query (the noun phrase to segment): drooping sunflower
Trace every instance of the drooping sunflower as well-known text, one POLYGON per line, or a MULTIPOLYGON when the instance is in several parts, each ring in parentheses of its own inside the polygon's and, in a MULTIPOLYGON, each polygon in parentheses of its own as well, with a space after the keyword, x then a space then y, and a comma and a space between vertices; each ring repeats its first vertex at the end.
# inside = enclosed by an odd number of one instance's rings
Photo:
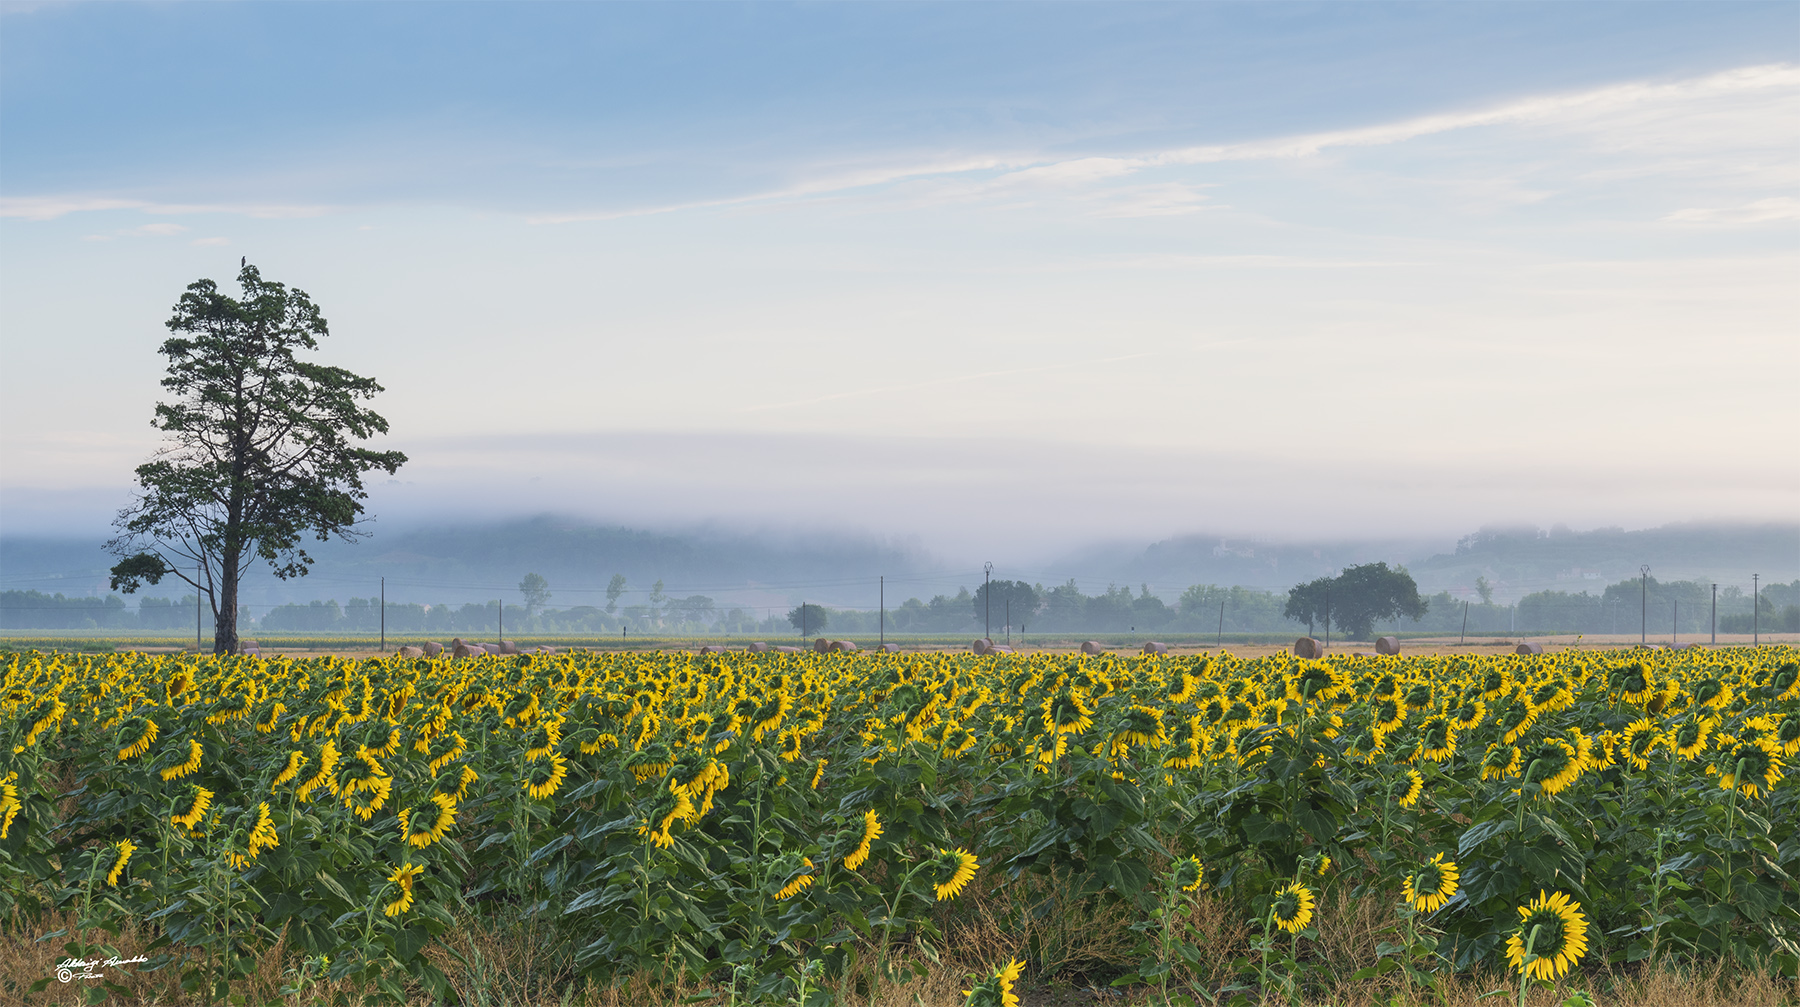
POLYGON ((287 709, 283 703, 277 702, 272 704, 266 713, 255 720, 255 728, 258 733, 268 734, 273 732, 287 709))
POLYGON ((388 883, 398 886, 398 896, 384 907, 384 914, 389 917, 395 917, 409 910, 414 902, 414 880, 425 872, 422 864, 407 864, 396 868, 387 878, 388 883))
POLYGON ((1579 906, 1562 891, 1548 896, 1541 890, 1538 897, 1519 909, 1521 924, 1508 939, 1507 958, 1510 966, 1529 978, 1551 981, 1562 977, 1585 953, 1587 946, 1586 934, 1588 923, 1579 906), (1530 946, 1530 959, 1526 959, 1528 942, 1530 946))
POLYGON ((7 838, 13 821, 22 809, 23 805, 18 793, 17 781, 17 771, 12 771, 0 780, 0 839, 7 838))
POLYGON ((812 885, 815 879, 811 872, 814 865, 810 859, 789 853, 784 855, 777 860, 770 876, 783 879, 783 884, 772 896, 778 901, 786 900, 799 894, 812 885))
POLYGON ((1327 702, 1336 698, 1349 686, 1349 677, 1329 661, 1309 661, 1294 683, 1298 698, 1327 702))
POLYGON ((1088 704, 1084 691, 1078 688, 1066 687, 1045 699, 1041 707, 1043 728, 1046 733, 1065 734, 1078 734, 1087 730, 1092 724, 1092 709, 1088 704))
POLYGON ((187 810, 172 816, 171 821, 175 824, 191 830, 195 829, 200 821, 204 818, 211 805, 214 796, 212 792, 195 784, 191 784, 187 810))
POLYGON ((118 730, 118 737, 122 744, 118 751, 117 759, 122 762, 143 755, 159 735, 160 729, 154 720, 140 715, 134 715, 121 724, 118 730))
POLYGON ((1124 712, 1120 726, 1114 734, 1114 738, 1130 746, 1148 747, 1160 747, 1167 744, 1168 738, 1163 721, 1163 711, 1152 707, 1134 704, 1124 712))
POLYGON ((1410 808, 1416 805, 1422 795, 1424 787, 1424 781, 1422 775, 1416 770, 1407 770, 1406 775, 1407 786, 1397 802, 1401 808, 1410 808))
POLYGON ((428 769, 435 774, 445 765, 459 758, 466 750, 466 741, 459 732, 453 730, 445 734, 440 734, 427 744, 428 769))
POLYGON ((271 789, 281 786, 295 779, 307 762, 307 758, 301 750, 296 749, 290 751, 290 755, 281 769, 271 782, 271 789))
POLYGON ((1397 729, 1405 722, 1407 715, 1407 708, 1399 699, 1391 697, 1377 701, 1373 715, 1373 726, 1376 731, 1387 733, 1397 729))
POLYGON ((1544 682, 1531 692, 1530 703, 1535 710, 1544 713, 1555 713, 1574 704, 1574 694, 1568 682, 1559 676, 1544 682))
POLYGON ((1694 702, 1698 704, 1714 710, 1720 710, 1730 703, 1733 697, 1733 690, 1728 684, 1715 677, 1710 677, 1694 685, 1691 691, 1694 702))
POLYGON ((1741 741, 1729 748, 1722 748, 1714 767, 1718 773, 1720 789, 1736 789, 1747 797, 1767 796, 1784 776, 1783 766, 1772 739, 1761 743, 1741 741))
POLYGON ((1693 717, 1680 725, 1675 731, 1670 743, 1678 755, 1690 760, 1698 757, 1707 750, 1711 733, 1717 722, 1710 718, 1693 717))
POLYGON ((1515 699, 1499 708, 1495 715, 1497 725, 1503 732, 1503 745, 1515 745, 1531 728, 1535 724, 1538 711, 1526 701, 1515 699))
POLYGON ((1800 714, 1790 713, 1785 715, 1778 725, 1774 736, 1781 749, 1782 754, 1789 756, 1800 754, 1800 714))
POLYGON ((865 812, 863 818, 863 833, 857 848, 844 858, 843 864, 848 870, 859 870, 871 855, 872 844, 882 833, 883 829, 876 812, 872 809, 865 812))
POLYGON ((402 810, 399 814, 399 831, 405 842, 414 847, 422 849, 442 839, 454 824, 456 817, 456 805, 454 799, 444 794, 433 794, 425 804, 402 810))
POLYGON ((1479 699, 1470 698, 1466 700, 1452 711, 1450 715, 1453 723, 1457 730, 1463 732, 1471 731, 1485 719, 1487 711, 1486 703, 1479 699))
POLYGON ((344 787, 342 791, 342 799, 344 806, 366 822, 372 820, 374 813, 382 808, 392 791, 393 778, 389 776, 380 776, 359 780, 356 788, 344 787))
POLYGON ((1616 686, 1625 701, 1634 704, 1641 704, 1647 701, 1657 690, 1654 673, 1643 661, 1636 661, 1618 671, 1616 686))
POLYGON ((816 762, 815 769, 810 782, 810 789, 817 790, 824 777, 825 770, 829 760, 820 757, 816 762))
POLYGON ((561 754, 553 754, 549 759, 535 761, 528 770, 522 783, 523 788, 531 798, 540 800, 547 799, 555 794, 568 774, 567 761, 561 754))
POLYGON ((1309 888, 1297 881, 1286 885, 1275 892, 1270 910, 1275 923, 1281 929, 1291 934, 1296 934, 1307 927, 1313 919, 1315 897, 1309 888))
POLYGON ((192 774, 198 771, 201 765, 203 750, 201 743, 195 739, 188 739, 188 753, 185 760, 166 767, 160 771, 160 777, 165 782, 192 774))
POLYGON ((1196 856, 1187 856, 1177 860, 1171 868, 1171 882, 1182 891, 1191 892, 1198 890, 1204 879, 1203 863, 1196 856))
POLYGON ((1435 912, 1448 902, 1457 892, 1459 872, 1456 862, 1445 860, 1441 852, 1405 877, 1403 884, 1404 900, 1419 912, 1435 912))
POLYGON ((1014 989, 1014 985, 1022 973, 1023 963, 1015 959, 978 983, 971 989, 962 991, 966 999, 963 1007, 1019 1007, 1021 1002, 1014 989))
POLYGON ((1581 774, 1585 766, 1574 746, 1560 738, 1547 738, 1530 747, 1524 754, 1524 761, 1532 782, 1539 783, 1542 794, 1555 795, 1568 788, 1581 774))
POLYGON ((116 886, 132 855, 133 851, 138 847, 127 837, 116 844, 117 855, 114 863, 107 875, 106 882, 109 886, 116 886))
POLYGON ((1784 702, 1800 698, 1800 663, 1793 661, 1785 661, 1770 675, 1769 689, 1776 694, 1776 699, 1784 702))
POLYGON ((1627 725, 1615 746, 1615 757, 1642 772, 1650 767, 1649 758, 1663 737, 1649 718, 1641 718, 1627 725))
POLYGON ((1481 770, 1481 781, 1498 780, 1518 775, 1521 770, 1522 752, 1515 746, 1491 743, 1484 757, 1481 770))
POLYGON ((463 764, 456 771, 440 775, 434 781, 433 793, 450 796, 459 801, 466 797, 470 785, 480 779, 479 774, 469 765, 463 764))
MULTIPOLYGON (((233 867, 241 870, 254 861, 263 850, 279 846, 279 838, 266 802, 260 802, 253 814, 254 819, 247 833, 246 851, 242 854, 234 851, 226 853, 227 860, 233 867)), ((252 818, 252 813, 246 811, 245 819, 252 818)))
POLYGON ((666 848, 674 844, 671 830, 676 822, 691 822, 698 817, 688 793, 670 779, 667 786, 660 790, 648 809, 643 812, 639 822, 638 834, 649 839, 657 847, 666 848))
POLYGON ((1427 718, 1420 726, 1420 755, 1427 760, 1441 763, 1447 761, 1454 756, 1457 748, 1457 730, 1452 719, 1445 715, 1437 714, 1427 718))
POLYGON ((303 802, 308 801, 312 792, 322 787, 333 794, 339 789, 335 776, 335 769, 339 756, 334 740, 326 740, 319 750, 318 767, 314 774, 296 786, 296 797, 303 802))
POLYGON ((955 898, 973 877, 979 865, 975 856, 964 849, 948 850, 940 848, 934 864, 935 869, 933 881, 936 899, 942 901, 955 898))

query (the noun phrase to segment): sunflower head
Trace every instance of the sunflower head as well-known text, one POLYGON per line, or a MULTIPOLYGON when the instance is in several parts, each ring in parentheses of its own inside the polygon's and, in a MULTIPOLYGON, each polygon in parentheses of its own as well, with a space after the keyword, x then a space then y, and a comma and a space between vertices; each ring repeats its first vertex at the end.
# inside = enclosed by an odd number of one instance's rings
POLYGON ((1272 919, 1279 928, 1291 934, 1297 934, 1311 923, 1314 911, 1315 898, 1309 887, 1294 881, 1277 890, 1274 895, 1270 910, 1272 919))
POLYGON ((1023 963, 1015 959, 974 985, 972 989, 962 991, 965 997, 964 1007, 1019 1007, 1021 1002, 1013 987, 1023 971, 1023 963))
POLYGON ((1189 856, 1178 859, 1174 864, 1170 874, 1171 883, 1181 890, 1191 892, 1197 890, 1203 882, 1204 875, 1203 864, 1197 857, 1189 856))
POLYGON ((1719 773, 1719 786, 1726 790, 1736 789, 1747 797, 1768 796, 1774 787, 1784 776, 1783 766, 1773 742, 1740 741, 1719 753, 1719 760, 1715 765, 1719 773))
POLYGON ((1448 902, 1455 894, 1458 887, 1459 870, 1455 862, 1445 860, 1443 854, 1439 853, 1406 876, 1403 883, 1404 900, 1417 912, 1435 912, 1448 902))
POLYGON ((1510 966, 1529 978, 1551 980, 1561 978, 1585 953, 1587 945, 1586 934, 1588 923, 1577 904, 1561 891, 1550 896, 1541 891, 1527 906, 1519 907, 1520 925, 1508 939, 1507 958, 1510 966))
POLYGON ((933 864, 932 882, 937 900, 942 901, 955 898, 973 877, 979 865, 976 857, 964 849, 948 850, 940 848, 933 864))

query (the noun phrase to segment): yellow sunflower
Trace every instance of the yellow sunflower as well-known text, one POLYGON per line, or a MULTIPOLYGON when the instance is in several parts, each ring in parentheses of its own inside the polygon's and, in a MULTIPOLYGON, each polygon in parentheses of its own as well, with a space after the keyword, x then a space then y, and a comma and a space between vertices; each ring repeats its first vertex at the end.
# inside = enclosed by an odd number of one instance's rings
POLYGON ((389 917, 395 917, 409 910, 414 902, 414 880, 424 872, 423 865, 409 864, 398 867, 388 876, 387 881, 391 884, 398 886, 399 892, 397 898, 384 907, 384 914, 389 917))
POLYGON ((554 795, 568 774, 567 761, 561 754, 552 754, 548 760, 539 760, 532 765, 522 782, 523 788, 531 798, 542 800, 554 795))
POLYGON ((1550 896, 1541 891, 1538 897, 1518 910, 1521 920, 1520 927, 1508 938, 1507 957, 1510 966, 1527 977, 1549 981, 1562 977, 1585 953, 1587 945, 1586 934, 1588 923, 1577 904, 1561 891, 1550 896))
POLYGON ((120 841, 116 844, 117 854, 116 859, 106 878, 106 883, 110 886, 116 886, 131 857, 133 852, 137 847, 128 838, 120 841))
POLYGON ((1407 788, 1397 802, 1402 808, 1410 808, 1416 805, 1422 795, 1424 787, 1424 781, 1422 776, 1417 770, 1408 770, 1406 774, 1407 788))
POLYGON ((881 835, 883 830, 876 812, 872 809, 865 812, 863 817, 864 825, 863 834, 857 848, 844 858, 843 864, 847 869, 858 870, 870 858, 873 841, 881 835))
POLYGON ((1275 923, 1280 929, 1292 934, 1297 934, 1309 925, 1313 917, 1315 898, 1310 889, 1295 881, 1275 892, 1270 912, 1275 923))
POLYGON ((1013 987, 1022 973, 1023 963, 1015 959, 996 971, 969 990, 962 991, 966 999, 963 1007, 1020 1007, 1021 1002, 1013 987))
POLYGON ((161 770, 160 777, 165 782, 192 774, 199 770, 201 763, 203 751, 201 743, 194 739, 188 739, 189 752, 185 761, 161 770))
POLYGON ((795 855, 787 854, 777 860, 777 869, 785 868, 780 875, 787 880, 773 896, 778 901, 785 900, 801 893, 813 884, 815 879, 810 872, 814 865, 809 858, 799 857, 797 863, 792 863, 795 855))
POLYGON ((1198 890, 1203 883, 1204 877, 1203 863, 1196 857, 1188 856, 1177 860, 1171 869, 1171 881, 1180 890, 1190 892, 1198 890))
POLYGON ((979 865, 975 856, 960 847, 953 851, 940 848, 935 864, 935 878, 934 884, 936 899, 942 901, 955 898, 973 877, 979 865))
POLYGON ((427 804, 403 810, 399 813, 400 834, 409 845, 423 849, 444 838, 456 820, 456 807, 454 798, 444 794, 432 794, 427 804))
POLYGON ((1404 900, 1419 912, 1435 912, 1454 896, 1458 887, 1459 870, 1455 862, 1444 860, 1444 854, 1438 853, 1417 870, 1408 874, 1403 883, 1404 900))
POLYGON ((205 816, 212 803, 213 793, 205 788, 190 784, 190 798, 187 810, 171 817, 171 821, 175 824, 191 830, 196 828, 198 824, 205 816))
POLYGON ((132 716, 119 729, 120 740, 124 743, 118 751, 117 758, 122 762, 144 754, 159 735, 160 731, 155 721, 144 716, 132 716))

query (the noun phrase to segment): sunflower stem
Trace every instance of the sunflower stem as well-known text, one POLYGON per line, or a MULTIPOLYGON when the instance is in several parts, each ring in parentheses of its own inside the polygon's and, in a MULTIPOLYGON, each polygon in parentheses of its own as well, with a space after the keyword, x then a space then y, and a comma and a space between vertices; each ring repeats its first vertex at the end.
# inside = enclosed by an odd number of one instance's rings
POLYGON ((1534 924, 1527 937, 1521 967, 1520 983, 1517 1002, 1517 1007, 1524 1007, 1525 1000, 1530 986, 1530 967, 1535 959, 1534 952, 1535 942, 1542 928, 1542 924, 1534 924))

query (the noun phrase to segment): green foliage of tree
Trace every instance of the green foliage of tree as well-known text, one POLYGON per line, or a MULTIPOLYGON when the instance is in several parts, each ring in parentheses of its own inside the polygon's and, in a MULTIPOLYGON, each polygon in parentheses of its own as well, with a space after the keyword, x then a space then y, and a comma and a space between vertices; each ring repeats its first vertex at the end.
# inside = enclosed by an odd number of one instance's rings
POLYGON ((993 626, 1004 626, 1009 616, 1014 627, 1028 625, 1042 604, 1038 591, 1025 581, 995 580, 986 583, 976 589, 971 600, 971 609, 975 623, 979 626, 991 621, 993 626))
POLYGON ((1428 612, 1428 602, 1418 594, 1416 583, 1404 567, 1389 568, 1385 561, 1349 567, 1333 578, 1320 578, 1290 590, 1284 615, 1293 620, 1327 625, 1327 618, 1342 630, 1344 637, 1367 640, 1375 622, 1403 616, 1420 619, 1428 612))
POLYGON ((547 580, 539 574, 534 572, 526 574, 519 584, 519 590, 525 599, 528 615, 533 615, 547 604, 551 597, 547 580))
POLYGON ((807 603, 796 607, 788 613, 787 618, 790 624, 806 636, 810 636, 823 631, 828 623, 828 614, 824 608, 815 604, 807 603))
POLYGON ((606 591, 607 603, 604 610, 610 615, 616 611, 619 599, 626 590, 627 580, 623 574, 615 573, 610 580, 606 591))
POLYGON ((377 469, 393 474, 408 459, 399 451, 377 452, 357 444, 389 429, 386 419, 359 404, 384 390, 375 380, 300 358, 328 335, 327 322, 305 292, 263 280, 256 267, 245 265, 238 276, 242 300, 221 293, 213 280, 202 279, 188 286, 166 325, 172 334, 158 350, 168 361, 161 385, 175 400, 157 403, 152 425, 164 432, 168 442, 152 460, 136 468, 139 495, 114 521, 119 533, 107 546, 121 561, 112 568, 112 588, 129 593, 171 575, 195 587, 215 614, 215 653, 232 653, 238 645, 239 583, 250 563, 263 559, 279 579, 303 576, 312 561, 300 544, 308 534, 321 541, 354 538, 366 495, 362 475, 377 469))

